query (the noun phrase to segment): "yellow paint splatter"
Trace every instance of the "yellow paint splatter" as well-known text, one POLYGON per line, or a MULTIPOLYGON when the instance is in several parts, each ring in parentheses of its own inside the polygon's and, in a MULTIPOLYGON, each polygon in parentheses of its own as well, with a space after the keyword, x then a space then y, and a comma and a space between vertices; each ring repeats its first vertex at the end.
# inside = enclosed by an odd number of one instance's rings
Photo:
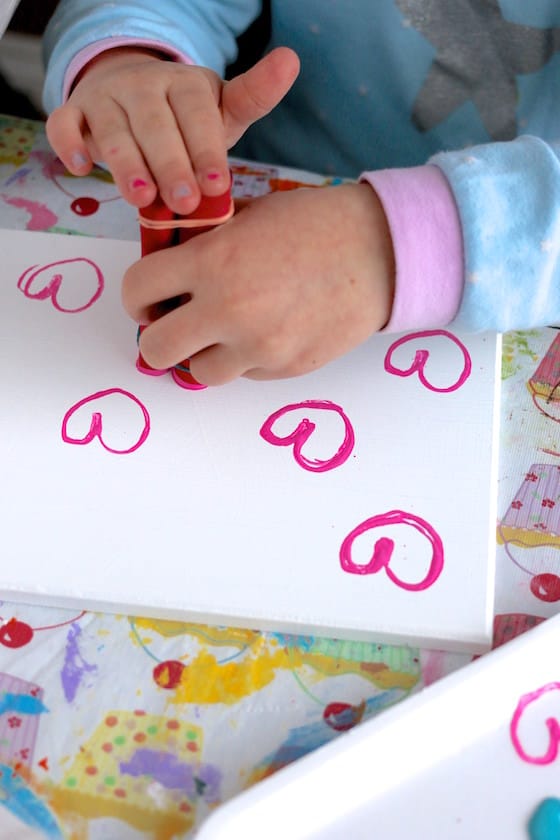
POLYGON ((208 625, 146 618, 134 618, 134 626, 137 628, 150 629, 167 638, 182 635, 193 636, 206 643, 215 646, 243 647, 254 642, 261 634, 257 631, 238 628, 220 627, 213 627, 208 625))
POLYGON ((206 650, 200 651, 184 669, 173 699, 174 703, 216 703, 233 704, 270 684, 279 670, 293 670, 304 667, 309 670, 309 679, 315 679, 336 675, 357 674, 382 689, 397 688, 408 690, 414 686, 418 678, 417 674, 391 670, 388 666, 382 663, 363 663, 330 658, 319 653, 306 651, 298 648, 270 648, 262 639, 247 651, 242 658, 220 663, 214 655, 206 650))
POLYGON ((247 657, 239 662, 235 661, 220 664, 214 655, 202 650, 184 670, 174 700, 179 703, 221 703, 232 704, 271 683, 277 669, 287 667, 286 656, 282 649, 273 653, 264 652, 257 657, 247 657))

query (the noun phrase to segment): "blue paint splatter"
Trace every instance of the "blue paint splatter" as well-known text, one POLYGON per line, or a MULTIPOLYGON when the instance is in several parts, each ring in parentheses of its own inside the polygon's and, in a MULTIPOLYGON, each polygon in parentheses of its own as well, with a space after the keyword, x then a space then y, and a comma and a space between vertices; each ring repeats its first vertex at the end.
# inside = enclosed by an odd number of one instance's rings
POLYGON ((528 825, 530 840, 560 840, 560 799, 551 797, 543 800, 532 815, 528 825))
MULTIPOLYGON (((341 736, 322 720, 290 729, 285 741, 280 745, 276 751, 265 756, 259 763, 259 772, 268 775, 292 763, 336 738, 341 736)), ((364 705, 363 720, 378 713, 402 697, 402 691, 394 688, 367 700, 364 705)))
POLYGON ((61 831, 56 820, 51 812, 47 807, 28 786, 25 781, 12 770, 8 765, 0 764, 0 803, 12 814, 26 825, 39 830, 50 840, 63 840, 64 836, 61 831))
POLYGON ((81 634, 81 628, 76 624, 72 624, 68 632, 64 663, 61 672, 61 679, 65 697, 68 702, 73 701, 84 677, 87 673, 94 673, 98 671, 97 666, 86 662, 80 652, 78 644, 78 638, 81 634))
POLYGON ((314 636, 308 636, 298 635, 279 633, 270 633, 271 637, 276 639, 282 647, 302 649, 302 650, 309 651, 313 647, 314 641, 314 636))
POLYGON ((21 714, 26 714, 33 715, 42 713, 48 711, 47 707, 44 705, 40 699, 28 694, 16 694, 5 692, 0 695, 0 715, 9 712, 15 712, 21 714))
POLYGON ((336 733, 331 730, 321 721, 290 729, 285 741, 279 746, 275 752, 264 757, 260 763, 260 768, 268 773, 284 767, 298 759, 322 746, 336 737, 336 733))
POLYGON ((365 705, 365 710, 363 719, 366 720, 382 711, 388 707, 394 704, 403 697, 403 690, 394 688, 387 690, 367 699, 365 705))

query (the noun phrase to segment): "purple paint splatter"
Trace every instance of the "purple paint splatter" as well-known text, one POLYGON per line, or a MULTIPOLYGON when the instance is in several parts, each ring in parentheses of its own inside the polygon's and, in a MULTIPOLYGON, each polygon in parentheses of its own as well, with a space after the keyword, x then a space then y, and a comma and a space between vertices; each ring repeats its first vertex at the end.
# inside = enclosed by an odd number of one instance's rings
POLYGON ((64 663, 61 673, 61 679, 65 697, 68 702, 72 702, 75 697, 85 675, 89 673, 93 673, 97 672, 97 666, 86 662, 80 652, 78 644, 78 638, 81 634, 81 628, 76 624, 72 624, 68 632, 64 663))
POLYGON ((179 760, 176 756, 170 753, 144 748, 136 750, 128 762, 120 762, 120 772, 134 777, 149 776, 167 789, 181 789, 190 799, 200 795, 206 802, 212 802, 218 799, 221 775, 218 769, 210 765, 202 765, 196 768, 179 760))

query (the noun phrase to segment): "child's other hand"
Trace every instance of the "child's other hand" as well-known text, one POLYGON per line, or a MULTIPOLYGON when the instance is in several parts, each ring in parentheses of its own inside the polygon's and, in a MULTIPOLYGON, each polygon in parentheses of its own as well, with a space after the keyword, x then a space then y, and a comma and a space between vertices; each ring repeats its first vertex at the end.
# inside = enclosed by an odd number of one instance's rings
POLYGON ((265 115, 279 102, 292 85, 299 71, 299 60, 292 50, 282 47, 272 51, 248 71, 228 82, 223 82, 216 73, 206 68, 175 63, 147 50, 126 47, 112 49, 94 58, 83 71, 67 102, 52 113, 47 122, 47 134, 52 147, 72 174, 83 175, 90 171, 93 161, 103 162, 108 166, 123 197, 136 207, 148 206, 159 193, 170 209, 180 214, 188 214, 198 206, 201 192, 209 196, 223 193, 229 182, 227 151, 253 122, 265 115))
POLYGON ((341 186, 276 193, 251 201, 226 224, 181 245, 146 256, 126 271, 122 297, 129 314, 140 323, 151 324, 141 333, 141 355, 155 368, 164 369, 189 358, 192 375, 203 384, 220 385, 243 375, 256 380, 296 376, 311 371, 347 352, 384 326, 392 309, 394 263, 391 239, 384 213, 375 192, 366 184, 350 184, 341 186), (161 302, 179 298, 186 301, 165 315, 161 302))

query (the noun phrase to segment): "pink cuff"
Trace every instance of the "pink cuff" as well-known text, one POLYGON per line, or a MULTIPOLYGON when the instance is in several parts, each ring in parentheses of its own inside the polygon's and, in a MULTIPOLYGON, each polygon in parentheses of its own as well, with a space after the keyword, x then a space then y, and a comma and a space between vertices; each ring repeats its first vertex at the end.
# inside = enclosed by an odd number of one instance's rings
POLYGON ((428 165, 404 169, 390 169, 362 173, 361 180, 369 183, 377 193, 385 212, 392 237, 396 266, 395 294, 391 316, 383 332, 401 332, 412 329, 434 328, 448 324, 457 314, 463 292, 464 276, 462 230, 453 195, 445 177, 437 166, 428 165))
POLYGON ((67 100, 75 80, 83 68, 96 56, 110 49, 123 46, 140 46, 156 50, 167 55, 175 61, 186 64, 193 64, 192 59, 187 55, 173 49, 169 45, 155 40, 121 37, 109 37, 93 43, 79 51, 73 58, 66 71, 63 86, 63 103, 67 100))

